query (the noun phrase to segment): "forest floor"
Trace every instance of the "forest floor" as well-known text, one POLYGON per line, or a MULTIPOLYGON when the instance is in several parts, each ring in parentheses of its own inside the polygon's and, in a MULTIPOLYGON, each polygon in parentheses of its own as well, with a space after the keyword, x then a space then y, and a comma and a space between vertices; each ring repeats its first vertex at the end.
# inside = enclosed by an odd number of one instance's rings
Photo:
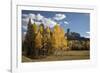
POLYGON ((63 55, 54 56, 54 55, 43 57, 45 58, 32 59, 25 56, 22 56, 22 62, 38 62, 51 61, 57 61, 70 60, 83 60, 90 59, 90 51, 86 50, 84 51, 67 51, 63 52, 63 55))

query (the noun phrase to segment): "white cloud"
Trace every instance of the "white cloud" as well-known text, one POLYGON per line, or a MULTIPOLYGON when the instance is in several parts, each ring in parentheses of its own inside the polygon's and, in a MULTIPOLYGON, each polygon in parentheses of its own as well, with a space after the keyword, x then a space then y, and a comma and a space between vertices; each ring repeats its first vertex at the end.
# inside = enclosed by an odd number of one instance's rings
POLYGON ((22 28, 24 31, 27 30, 27 26, 22 26, 22 28))
POLYGON ((28 18, 29 19, 30 18, 34 20, 35 18, 36 20, 36 15, 32 13, 28 14, 22 14, 22 17, 27 19, 28 18))
POLYGON ((22 19, 22 23, 25 30, 26 29, 25 26, 27 26, 29 19, 30 18, 31 18, 31 22, 32 24, 35 23, 38 25, 40 25, 42 23, 46 26, 51 27, 51 28, 55 26, 55 25, 58 23, 50 18, 47 18, 41 15, 42 14, 36 14, 38 15, 34 14, 30 13, 32 14, 23 14, 23 17, 26 17, 22 19))
POLYGON ((26 26, 28 24, 29 18, 23 18, 22 20, 22 24, 26 26))
POLYGON ((31 13, 29 15, 28 13, 28 18, 35 19, 36 19, 36 15, 31 13))
POLYGON ((63 14, 56 14, 54 17, 54 19, 60 21, 58 20, 62 20, 67 17, 63 14))
POLYGON ((24 18, 27 18, 29 16, 26 14, 22 14, 23 19, 24 18))
POLYGON ((45 26, 49 26, 50 28, 54 27, 57 23, 49 18, 44 18, 42 21, 42 22, 45 26))
POLYGON ((86 35, 83 36, 86 38, 90 38, 90 32, 86 32, 86 35))
POLYGON ((22 35, 22 40, 26 40, 25 39, 26 32, 23 32, 22 35))
POLYGON ((64 24, 70 24, 66 21, 64 21, 64 24))
POLYGON ((26 32, 23 32, 24 35, 26 35, 26 32))
POLYGON ((35 24, 39 25, 43 22, 36 21, 35 20, 35 24))
POLYGON ((43 19, 44 18, 41 14, 37 14, 36 17, 37 20, 39 21, 43 19))
POLYGON ((86 32, 86 33, 90 35, 90 32, 86 32))
POLYGON ((35 22, 32 18, 31 21, 32 24, 35 22))

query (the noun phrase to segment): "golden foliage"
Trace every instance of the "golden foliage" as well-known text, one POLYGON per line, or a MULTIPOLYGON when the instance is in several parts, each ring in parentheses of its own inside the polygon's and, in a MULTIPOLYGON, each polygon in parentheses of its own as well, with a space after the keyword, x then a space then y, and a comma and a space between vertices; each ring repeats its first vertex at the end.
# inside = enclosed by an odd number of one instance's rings
POLYGON ((52 47, 55 49, 67 49, 67 42, 64 35, 64 31, 59 25, 55 25, 54 30, 52 33, 51 40, 52 47))
POLYGON ((35 48, 40 49, 42 46, 42 36, 40 32, 39 31, 36 35, 36 36, 34 40, 35 46, 34 44, 35 48))

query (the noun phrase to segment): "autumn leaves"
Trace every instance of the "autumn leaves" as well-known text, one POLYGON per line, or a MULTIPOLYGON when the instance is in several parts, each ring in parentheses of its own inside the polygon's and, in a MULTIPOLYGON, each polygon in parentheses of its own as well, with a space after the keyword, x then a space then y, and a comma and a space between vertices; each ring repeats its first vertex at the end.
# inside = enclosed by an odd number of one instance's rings
POLYGON ((38 25, 34 23, 35 24, 31 24, 31 19, 29 19, 28 28, 25 38, 25 41, 24 39, 22 46, 23 44, 23 49, 26 53, 27 56, 32 56, 34 57, 43 55, 47 55, 54 54, 56 51, 61 50, 67 50, 67 39, 65 39, 65 38, 64 34, 65 35, 64 31, 60 26, 56 24, 53 28, 47 27, 46 27, 42 24, 38 25))

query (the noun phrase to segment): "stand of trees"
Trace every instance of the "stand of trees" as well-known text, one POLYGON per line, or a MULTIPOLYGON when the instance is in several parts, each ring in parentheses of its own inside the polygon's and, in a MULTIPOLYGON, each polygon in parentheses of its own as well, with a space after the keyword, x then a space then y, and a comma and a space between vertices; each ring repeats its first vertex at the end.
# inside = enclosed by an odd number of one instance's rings
POLYGON ((81 50, 90 50, 90 40, 69 40, 68 43, 68 49, 71 50, 78 50, 76 51, 81 50))
POLYGON ((22 46, 23 50, 26 54, 28 56, 35 57, 39 56, 43 55, 41 56, 45 55, 45 56, 47 55, 56 54, 57 51, 66 50, 67 48, 67 39, 66 41, 64 34, 65 36, 64 30, 58 25, 56 25, 52 28, 54 29, 51 29, 48 27, 45 28, 43 24, 40 24, 38 27, 38 25, 34 23, 34 24, 31 23, 31 19, 29 19, 28 27, 26 35, 24 41, 22 42, 22 46))

